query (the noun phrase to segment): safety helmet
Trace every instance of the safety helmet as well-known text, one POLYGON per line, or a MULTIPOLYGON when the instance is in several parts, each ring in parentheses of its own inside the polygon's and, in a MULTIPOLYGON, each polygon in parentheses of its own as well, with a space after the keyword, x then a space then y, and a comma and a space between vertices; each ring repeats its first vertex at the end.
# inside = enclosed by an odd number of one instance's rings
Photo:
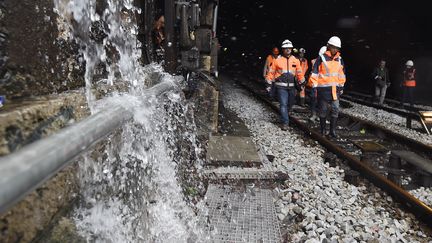
POLYGON ((320 49, 318 54, 320 55, 324 54, 327 50, 327 46, 322 46, 320 49))
POLYGON ((301 53, 305 53, 307 51, 303 48, 300 48, 299 51, 301 53))
POLYGON ((332 36, 327 43, 328 44, 336 47, 341 48, 341 42, 340 38, 336 36, 332 36))
POLYGON ((274 55, 278 55, 279 53, 279 49, 276 47, 275 46, 272 50, 272 54, 274 55))
POLYGON ((283 41, 281 47, 282 48, 293 48, 293 46, 292 42, 287 39, 283 41))
POLYGON ((414 66, 414 64, 412 60, 409 60, 406 62, 406 66, 414 66))

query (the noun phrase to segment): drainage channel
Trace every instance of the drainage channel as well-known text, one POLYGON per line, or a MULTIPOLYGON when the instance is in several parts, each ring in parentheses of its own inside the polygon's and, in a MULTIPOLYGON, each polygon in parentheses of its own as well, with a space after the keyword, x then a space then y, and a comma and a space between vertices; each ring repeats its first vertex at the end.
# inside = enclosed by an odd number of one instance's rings
MULTIPOLYGON (((351 146, 353 142, 348 139, 338 139, 338 141, 334 141, 320 135, 317 131, 316 124, 311 124, 307 122, 307 117, 305 116, 308 112, 301 108, 298 110, 295 109, 291 117, 294 124, 310 136, 318 141, 330 151, 346 161, 354 169, 359 172, 367 179, 400 201, 421 220, 430 226, 432 225, 432 208, 412 195, 395 182, 397 181, 390 179, 397 177, 396 168, 390 168, 383 172, 385 173, 381 175, 377 169, 372 167, 372 163, 367 158, 367 156, 362 156, 368 146, 364 146, 363 152, 361 146, 351 146)), ((274 102, 272 102, 260 92, 262 88, 254 82, 248 82, 247 85, 237 79, 237 83, 252 93, 259 99, 265 102, 277 112, 279 112, 278 105, 274 102)), ((405 149, 413 148, 424 153, 429 158, 431 149, 426 145, 415 146, 413 141, 400 136, 392 137, 400 143, 406 142, 404 146, 405 149)), ((416 163, 421 161, 410 161, 409 157, 405 156, 402 160, 405 160, 408 164, 412 162, 416 163)), ((379 136, 391 136, 387 132, 378 132, 379 136)), ((366 127, 373 127, 372 123, 367 122, 366 127)), ((354 119, 354 123, 361 123, 360 119, 354 119)), ((427 174, 432 174, 428 171, 423 172, 427 174)), ((380 130, 378 126, 374 128, 380 130)), ((422 168, 416 168, 417 171, 422 168)), ((367 155, 367 150, 365 154, 367 155)))
MULTIPOLYGON (((277 171, 272 168, 271 163, 264 154, 255 144, 249 136, 245 125, 237 121, 234 129, 223 127, 219 129, 222 133, 212 135, 209 139, 206 153, 207 161, 203 174, 209 185, 205 197, 206 211, 202 211, 199 217, 205 232, 212 242, 282 242, 281 230, 276 213, 272 191, 277 183, 288 179, 288 175, 281 171, 277 171)), ((227 116, 223 116, 225 125, 231 120, 237 120, 232 113, 227 116)))

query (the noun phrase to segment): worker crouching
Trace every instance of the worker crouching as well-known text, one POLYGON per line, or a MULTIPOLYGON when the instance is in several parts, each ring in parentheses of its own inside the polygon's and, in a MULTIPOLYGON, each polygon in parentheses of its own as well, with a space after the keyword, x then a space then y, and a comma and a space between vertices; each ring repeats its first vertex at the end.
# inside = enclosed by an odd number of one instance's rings
POLYGON ((280 105, 281 123, 281 130, 287 130, 289 122, 288 107, 290 98, 295 97, 295 90, 305 84, 305 79, 303 73, 299 60, 295 57, 292 54, 293 45, 291 41, 285 40, 282 44, 282 55, 275 60, 274 61, 272 66, 267 74, 266 79, 268 86, 267 90, 270 91, 270 88, 273 82, 274 83, 280 105))
POLYGON ((334 36, 329 39, 327 46, 327 51, 323 54, 319 56, 313 66, 313 67, 310 79, 313 84, 313 87, 317 87, 317 94, 319 109, 321 135, 326 135, 326 119, 329 108, 329 106, 331 111, 330 116, 330 129, 329 136, 336 138, 336 128, 339 111, 339 98, 342 93, 346 78, 344 70, 344 64, 340 55, 341 41, 338 37, 334 36))

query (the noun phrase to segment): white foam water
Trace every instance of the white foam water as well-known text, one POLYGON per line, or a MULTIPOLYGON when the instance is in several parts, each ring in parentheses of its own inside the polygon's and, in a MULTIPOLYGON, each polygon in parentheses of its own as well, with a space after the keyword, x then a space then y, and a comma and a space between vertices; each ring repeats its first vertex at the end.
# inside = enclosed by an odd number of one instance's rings
MULTIPOLYGON (((178 178, 178 168, 189 161, 181 154, 193 154, 197 159, 200 149, 197 144, 194 120, 190 118, 190 110, 178 88, 159 97, 143 95, 151 83, 164 82, 174 82, 181 85, 182 79, 163 72, 162 67, 156 64, 142 66, 139 61, 141 55, 140 44, 136 37, 137 27, 133 16, 140 10, 133 6, 132 0, 106 0, 103 11, 97 10, 96 0, 54 0, 55 10, 58 14, 59 38, 78 43, 85 67, 86 95, 92 114, 104 108, 121 105, 134 114, 133 119, 96 146, 94 151, 87 153, 79 163, 80 192, 81 198, 79 205, 74 212, 74 220, 81 236, 90 242, 191 242, 201 237, 195 213, 185 200, 178 178), (92 91, 100 84, 115 85, 119 83, 126 84, 126 91, 118 92, 97 101, 92 91), (91 30, 96 24, 103 27, 103 40, 95 40, 91 30), (99 66, 104 66, 105 76, 101 78, 97 75, 99 66)), ((193 165, 199 168, 202 164, 198 159, 193 165)))

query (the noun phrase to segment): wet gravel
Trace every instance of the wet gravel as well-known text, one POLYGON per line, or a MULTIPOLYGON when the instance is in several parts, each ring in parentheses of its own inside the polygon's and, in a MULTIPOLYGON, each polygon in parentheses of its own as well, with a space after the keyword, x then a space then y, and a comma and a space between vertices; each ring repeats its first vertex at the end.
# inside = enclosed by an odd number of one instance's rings
POLYGON ((306 139, 297 131, 291 128, 287 131, 281 131, 275 122, 279 119, 270 109, 252 97, 245 91, 226 81, 222 88, 222 95, 225 106, 235 112, 242 118, 249 129, 255 142, 266 154, 275 156, 273 166, 288 173, 290 178, 286 183, 289 188, 276 188, 274 199, 278 217, 285 233, 285 239, 290 242, 428 242, 432 240, 430 233, 422 230, 414 217, 410 214, 400 210, 390 197, 380 190, 367 184, 358 186, 351 185, 344 180, 345 171, 338 166, 332 167, 324 161, 323 156, 325 152, 322 147, 306 139))

